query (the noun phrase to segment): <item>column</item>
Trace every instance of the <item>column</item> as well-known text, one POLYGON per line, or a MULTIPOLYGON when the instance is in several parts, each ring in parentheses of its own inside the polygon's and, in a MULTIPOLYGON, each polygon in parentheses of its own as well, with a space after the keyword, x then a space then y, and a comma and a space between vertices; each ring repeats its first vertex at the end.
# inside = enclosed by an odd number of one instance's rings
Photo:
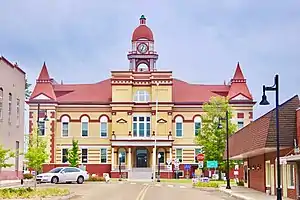
POLYGON ((170 160, 172 160, 172 152, 173 154, 172 146, 169 150, 170 155, 169 156, 170 160))
POLYGON ((115 170, 114 169, 114 160, 115 162, 114 156, 115 152, 114 154, 114 149, 112 146, 111 151, 111 171, 115 170))
POLYGON ((131 147, 129 147, 128 152, 128 170, 131 170, 132 164, 131 160, 132 156, 131 151, 131 147))

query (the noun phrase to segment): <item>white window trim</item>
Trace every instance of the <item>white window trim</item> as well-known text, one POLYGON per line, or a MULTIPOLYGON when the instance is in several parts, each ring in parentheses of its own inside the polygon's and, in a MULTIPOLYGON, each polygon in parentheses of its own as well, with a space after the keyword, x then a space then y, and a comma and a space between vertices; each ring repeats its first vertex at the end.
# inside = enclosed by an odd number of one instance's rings
POLYGON ((89 149, 87 148, 81 148, 80 147, 81 151, 80 164, 88 164, 89 162, 89 155, 88 157, 89 153, 89 149), (82 154, 83 156, 82 151, 84 149, 88 150, 87 151, 87 162, 83 163, 82 160, 82 154))
POLYGON ((184 134, 184 127, 183 118, 181 116, 177 116, 175 119, 175 138, 183 138, 184 134), (181 136, 177 136, 177 129, 176 124, 178 123, 182 123, 182 135, 181 136))
POLYGON ((89 118, 87 116, 83 116, 81 119, 81 130, 80 134, 82 138, 86 138, 89 137, 89 118), (83 126, 82 127, 83 122, 87 122, 88 126, 87 124, 87 136, 83 136, 82 134, 83 126))
POLYGON ((61 136, 62 138, 66 138, 70 137, 70 118, 67 116, 63 116, 61 122, 61 136), (68 136, 64 136, 63 133, 63 124, 64 122, 68 122, 68 136))
POLYGON ((292 164, 287 164, 286 166, 288 167, 286 167, 288 175, 288 181, 287 179, 288 183, 287 185, 289 186, 286 188, 291 189, 295 189, 295 183, 296 185, 295 176, 295 170, 296 170, 294 165, 292 164), (291 186, 290 184, 291 180, 290 173, 289 169, 290 171, 293 166, 294 170, 294 174, 293 172, 294 178, 293 176, 294 182, 294 186, 291 186))
MULTIPOLYGON (((270 160, 266 160, 268 161, 265 161, 265 177, 266 179, 267 181, 267 176, 266 165, 268 163, 270 167, 269 169, 272 177, 271 167, 271 163, 270 160)), ((267 187, 271 187, 271 186, 269 183, 268 185, 266 180, 266 186, 267 187)), ((271 176, 270 178, 270 184, 271 182, 271 176)))
POLYGON ((177 160, 177 150, 181 149, 181 160, 182 158, 181 164, 183 161, 183 148, 176 148, 175 151, 175 157, 177 160))
POLYGON ((100 158, 99 163, 102 164, 107 164, 108 162, 108 148, 106 147, 104 148, 100 148, 100 158), (102 149, 106 149, 106 162, 104 163, 101 162, 101 155, 102 157, 101 152, 102 149))
MULTIPOLYGON (((44 135, 39 135, 39 137, 45 137, 47 134, 47 121, 44 120, 44 118, 39 118, 39 122, 44 122, 44 135)), ((38 123, 38 125, 39 125, 39 124, 38 123)), ((38 128, 39 128, 39 127, 38 126, 38 128)))
POLYGON ((63 160, 63 149, 67 149, 68 152, 69 150, 69 148, 62 148, 61 151, 61 164, 69 164, 69 163, 68 159, 67 162, 64 163, 63 160))
MULTIPOLYGON (((196 116, 194 119, 193 125, 194 127, 194 137, 197 137, 195 133, 196 133, 196 125, 195 127, 196 123, 200 123, 200 133, 201 131, 202 125, 202 121, 200 116, 196 116)), ((198 134, 200 134, 199 132, 198 134)))
POLYGON ((106 116, 102 116, 100 119, 100 138, 108 138, 108 117, 106 116), (101 136, 101 130, 102 132, 101 127, 101 123, 106 123, 106 136, 101 136))
POLYGON ((151 119, 151 115, 147 114, 134 114, 132 117, 132 137, 135 138, 150 138, 152 136, 151 131, 152 129, 151 124, 152 126, 151 122, 152 123, 151 119), (137 136, 134 136, 134 130, 133 126, 134 122, 133 117, 138 117, 136 118, 143 117, 145 118, 144 125, 145 125, 144 130, 144 136, 139 136, 139 122, 141 121, 137 120, 136 122, 137 124, 137 136), (151 136, 147 137, 147 117, 150 117, 150 123, 149 121, 150 127, 150 135, 151 136))
POLYGON ((133 97, 133 101, 139 103, 145 103, 149 102, 151 98, 150 97, 150 93, 146 90, 138 90, 134 93, 133 97), (141 101, 143 100, 140 100, 140 96, 144 96, 145 100, 141 101), (143 92, 143 95, 141 95, 141 92, 143 92))
POLYGON ((21 105, 20 107, 21 103, 20 105, 20 100, 18 97, 16 100, 16 126, 19 127, 20 125, 20 118, 21 110, 20 112, 21 105))

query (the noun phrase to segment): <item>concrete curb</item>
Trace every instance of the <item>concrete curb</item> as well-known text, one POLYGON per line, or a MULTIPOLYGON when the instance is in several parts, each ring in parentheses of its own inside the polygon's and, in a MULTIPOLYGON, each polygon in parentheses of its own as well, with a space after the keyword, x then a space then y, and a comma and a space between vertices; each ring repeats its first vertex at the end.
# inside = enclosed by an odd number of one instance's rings
MULTIPOLYGON (((71 193, 71 194, 61 197, 55 198, 54 200, 67 200, 72 198, 76 196, 76 194, 75 193, 71 193)), ((53 199, 52 197, 51 200, 53 200, 53 199)))
POLYGON ((239 194, 235 194, 231 191, 233 190, 228 190, 223 188, 219 188, 219 191, 227 194, 231 197, 233 197, 237 199, 244 200, 256 200, 256 199, 249 197, 239 194))

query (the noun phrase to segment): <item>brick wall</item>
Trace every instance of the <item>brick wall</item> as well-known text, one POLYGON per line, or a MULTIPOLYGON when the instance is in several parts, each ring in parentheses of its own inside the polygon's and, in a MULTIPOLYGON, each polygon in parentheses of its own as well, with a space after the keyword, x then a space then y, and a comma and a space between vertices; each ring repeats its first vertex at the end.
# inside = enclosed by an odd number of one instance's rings
POLYGON ((298 108, 297 113, 297 121, 296 119, 297 123, 297 134, 298 144, 299 146, 300 140, 300 108, 298 108))
POLYGON ((256 190, 263 192, 265 192, 265 162, 264 155, 260 155, 258 156, 257 156, 249 158, 248 163, 248 167, 250 168, 249 173, 249 187, 256 190), (253 166, 256 169, 252 169, 253 166), (259 169, 256 168, 259 166, 259 169))

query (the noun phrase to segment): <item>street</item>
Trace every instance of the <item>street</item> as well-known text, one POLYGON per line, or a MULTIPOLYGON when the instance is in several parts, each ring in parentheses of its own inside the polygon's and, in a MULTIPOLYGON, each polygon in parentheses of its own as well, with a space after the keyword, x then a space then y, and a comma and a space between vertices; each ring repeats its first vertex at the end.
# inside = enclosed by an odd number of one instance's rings
MULTIPOLYGON (((69 188, 71 192, 75 193, 75 196, 70 199, 74 200, 78 200, 87 199, 91 200, 95 199, 116 200, 151 200, 170 199, 174 200, 191 199, 199 199, 220 200, 232 200, 235 198, 227 197, 229 196, 218 191, 210 190, 212 191, 202 191, 199 189, 192 188, 190 185, 184 185, 164 183, 152 183, 118 182, 113 182, 108 184, 100 182, 89 182, 82 185, 74 184, 60 184, 55 186, 63 188, 69 188)), ((46 185, 52 187, 54 185, 46 185)))

